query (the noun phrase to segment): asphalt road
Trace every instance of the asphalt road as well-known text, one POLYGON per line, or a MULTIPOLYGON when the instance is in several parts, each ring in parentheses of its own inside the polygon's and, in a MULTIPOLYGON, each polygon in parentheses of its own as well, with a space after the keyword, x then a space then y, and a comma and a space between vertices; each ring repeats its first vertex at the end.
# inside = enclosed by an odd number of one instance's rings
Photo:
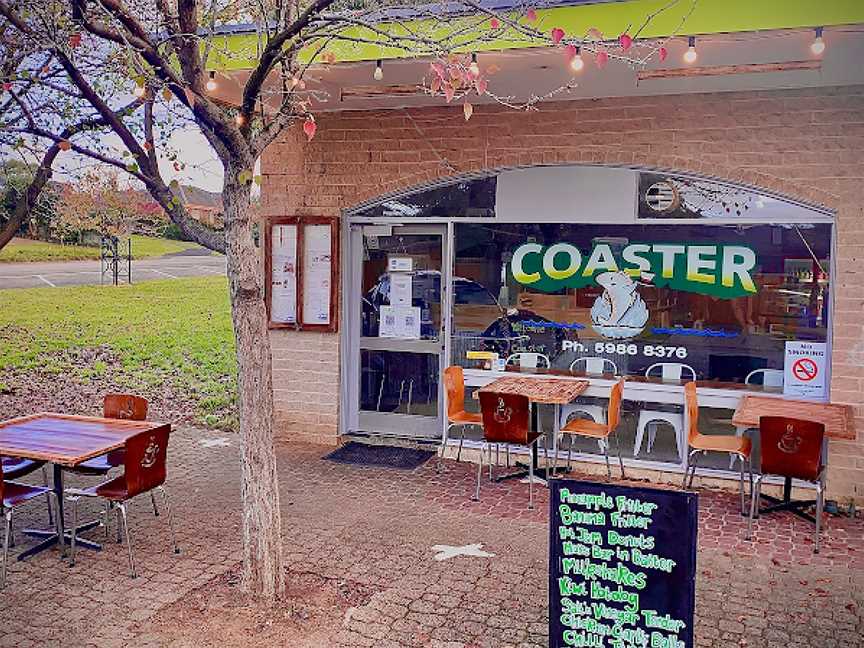
MULTIPOLYGON (((13 263, 0 263, 0 289, 71 286, 76 285, 99 285, 102 277, 99 261, 70 261, 65 262, 13 263)), ((181 254, 140 260, 132 262, 132 283, 160 279, 168 279, 212 275, 226 275, 226 261, 223 255, 193 255, 181 254)), ((106 274, 104 282, 111 284, 111 276, 106 274)), ((121 281, 125 283, 125 269, 121 274, 121 281)))

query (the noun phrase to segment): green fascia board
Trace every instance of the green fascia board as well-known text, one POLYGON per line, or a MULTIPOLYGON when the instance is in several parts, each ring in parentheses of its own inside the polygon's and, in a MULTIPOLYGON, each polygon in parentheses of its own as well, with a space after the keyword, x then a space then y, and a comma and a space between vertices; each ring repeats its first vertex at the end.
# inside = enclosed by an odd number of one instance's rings
MULTIPOLYGON (((673 36, 703 35, 864 24, 864 0, 695 0, 681 0, 676 4, 655 16, 640 34, 640 38, 658 39, 673 36)), ((584 37, 591 28, 599 29, 606 38, 613 39, 626 30, 634 33, 648 16, 669 4, 669 0, 633 0, 624 2, 601 2, 535 10, 538 17, 536 24, 546 31, 559 26, 569 37, 584 37)), ((430 35, 434 40, 453 37, 453 51, 497 51, 549 46, 550 42, 527 41, 502 28, 498 37, 491 33, 488 21, 475 15, 452 18, 435 24, 429 19, 420 19, 398 24, 382 23, 379 28, 392 34, 407 33, 407 29, 430 35), (452 36, 467 25, 475 26, 459 36, 452 36), (481 33, 484 41, 476 42, 481 33)), ((225 72, 251 69, 255 65, 259 52, 259 38, 255 33, 244 32, 214 36, 207 68, 225 72)), ((323 62, 321 55, 325 51, 333 55, 335 63, 411 58, 417 54, 398 47, 386 47, 378 44, 332 40, 322 52, 320 45, 307 47, 300 55, 300 63, 323 62)), ((347 39, 379 39, 365 27, 350 27, 342 32, 347 39)), ((524 17, 511 12, 510 16, 524 21, 524 17)))

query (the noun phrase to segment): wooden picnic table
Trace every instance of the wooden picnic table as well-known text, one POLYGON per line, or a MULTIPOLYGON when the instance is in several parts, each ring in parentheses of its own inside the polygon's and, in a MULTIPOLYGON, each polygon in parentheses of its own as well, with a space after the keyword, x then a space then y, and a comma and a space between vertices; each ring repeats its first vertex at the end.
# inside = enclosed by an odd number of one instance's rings
MULTIPOLYGON (((75 466, 87 460, 124 447, 128 439, 140 433, 159 430, 170 425, 151 421, 135 421, 53 413, 40 413, 0 422, 0 455, 53 463, 53 489, 57 497, 60 519, 66 529, 63 514, 63 468, 75 466)), ((59 538, 55 531, 26 529, 25 534, 43 538, 42 542, 19 555, 18 559, 23 560, 56 544, 59 538)), ((100 544, 78 538, 76 543, 93 550, 102 549, 100 544)), ((78 527, 78 532, 93 528, 99 522, 92 522, 78 527)))
POLYGON ((855 439, 854 416, 851 405, 806 401, 756 395, 744 395, 732 418, 732 423, 737 426, 749 428, 759 428, 759 418, 766 416, 780 416, 824 423, 827 436, 838 439, 855 439))

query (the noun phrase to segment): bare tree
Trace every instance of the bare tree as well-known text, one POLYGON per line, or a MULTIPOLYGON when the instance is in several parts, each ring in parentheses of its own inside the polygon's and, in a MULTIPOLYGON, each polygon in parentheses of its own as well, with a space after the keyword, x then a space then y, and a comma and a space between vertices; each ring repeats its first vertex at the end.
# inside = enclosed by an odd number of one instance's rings
MULTIPOLYGON (((418 85, 449 102, 465 101, 465 119, 471 118, 469 97, 477 95, 519 108, 534 109, 538 102, 568 89, 569 85, 533 94, 523 102, 497 95, 465 51, 505 35, 512 42, 563 48, 572 56, 593 51, 600 65, 612 59, 632 65, 662 49, 662 43, 651 42, 637 55, 631 44, 652 17, 646 17, 643 26, 622 25, 622 31, 633 30, 626 38, 607 43, 596 30, 577 37, 537 21, 535 11, 526 5, 498 12, 475 0, 462 0, 426 7, 388 7, 386 2, 315 0, 0 0, 0 14, 39 51, 52 56, 76 90, 73 104, 95 113, 122 142, 132 159, 122 167, 139 179, 176 222, 189 224, 159 175, 154 142, 154 115, 174 113, 181 107, 211 145, 223 167, 224 238, 239 374, 239 412, 242 443, 243 588, 252 593, 274 598, 284 591, 279 495, 273 440, 273 403, 270 342, 264 296, 264 275, 253 239, 250 199, 254 162, 288 125, 301 121, 309 138, 316 130, 310 93, 304 90, 303 77, 310 65, 335 61, 334 46, 343 43, 374 46, 430 59, 429 79, 418 79, 418 85), (222 28, 238 22, 249 23, 257 36, 258 50, 236 105, 227 106, 207 94, 208 71, 238 55, 217 44, 222 28), (145 108, 141 144, 134 128, 116 113, 123 91, 118 81, 132 76, 145 108)), ((219 244, 198 230, 193 237, 217 249, 219 244)))

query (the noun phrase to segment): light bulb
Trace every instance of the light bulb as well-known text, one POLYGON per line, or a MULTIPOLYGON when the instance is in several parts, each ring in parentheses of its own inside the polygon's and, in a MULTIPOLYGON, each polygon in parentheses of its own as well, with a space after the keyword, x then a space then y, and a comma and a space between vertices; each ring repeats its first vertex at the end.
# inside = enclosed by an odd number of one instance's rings
POLYGON ((209 74, 209 78, 207 82, 205 87, 208 92, 212 92, 217 89, 218 85, 215 79, 215 71, 211 71, 209 74))
POLYGON ((383 61, 379 60, 376 62, 376 66, 373 75, 374 80, 378 81, 382 80, 384 76, 383 71, 382 62, 383 61))
POLYGON ((469 68, 471 75, 475 78, 479 77, 481 72, 478 64, 477 57, 476 53, 472 53, 472 59, 469 68))
POLYGON ((683 60, 687 63, 693 63, 697 60, 698 56, 695 45, 695 37, 691 36, 688 40, 688 48, 683 56, 683 60))
POLYGON ((815 37, 813 41, 810 46, 811 51, 814 55, 819 56, 823 54, 826 48, 825 43, 823 39, 823 27, 818 27, 815 31, 815 37))
POLYGON ((571 69, 575 72, 579 72, 583 70, 584 66, 584 61, 581 55, 581 50, 577 46, 575 55, 571 58, 570 65, 571 69))

